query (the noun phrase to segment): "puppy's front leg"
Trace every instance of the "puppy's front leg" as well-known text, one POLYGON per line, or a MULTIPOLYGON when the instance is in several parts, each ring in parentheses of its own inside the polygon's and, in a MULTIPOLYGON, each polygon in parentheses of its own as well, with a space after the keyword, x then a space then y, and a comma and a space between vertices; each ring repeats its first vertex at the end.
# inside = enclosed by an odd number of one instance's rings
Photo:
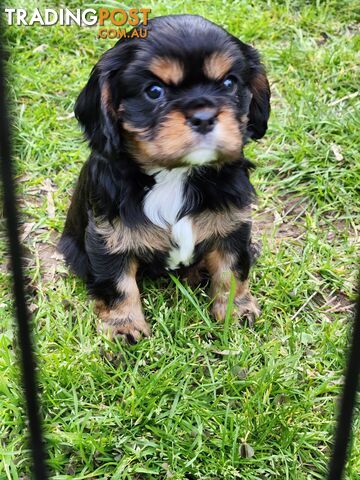
POLYGON ((136 280, 137 264, 135 260, 130 260, 123 271, 119 272, 119 276, 114 286, 114 297, 110 299, 101 298, 100 290, 94 292, 96 297, 96 311, 103 323, 102 326, 105 332, 110 334, 111 337, 118 336, 124 336, 129 342, 133 343, 139 340, 142 335, 146 337, 150 335, 150 329, 145 320, 141 304, 140 295, 136 280))
MULTIPOLYGON (((259 308, 256 301, 250 293, 247 276, 249 267, 246 265, 244 270, 240 271, 239 266, 238 258, 236 254, 217 248, 208 253, 205 257, 206 265, 210 275, 211 283, 211 295, 214 300, 212 307, 212 313, 217 320, 222 321, 225 319, 231 286, 231 281, 234 276, 235 282, 235 295, 232 315, 238 317, 246 317, 251 325, 260 312, 259 308)), ((245 264, 249 263, 245 258, 245 264)))

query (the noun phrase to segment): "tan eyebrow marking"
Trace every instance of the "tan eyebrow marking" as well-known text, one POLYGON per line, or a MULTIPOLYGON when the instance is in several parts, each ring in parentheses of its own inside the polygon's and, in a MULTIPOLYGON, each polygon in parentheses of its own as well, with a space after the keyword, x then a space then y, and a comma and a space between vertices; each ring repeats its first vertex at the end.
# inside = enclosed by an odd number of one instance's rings
POLYGON ((182 64, 178 60, 167 57, 156 57, 151 60, 149 67, 149 70, 161 80, 167 84, 179 84, 183 80, 184 76, 184 69, 182 64))
POLYGON ((221 52, 215 52, 207 57, 204 62, 203 68, 205 75, 209 78, 213 80, 219 80, 227 74, 231 68, 233 64, 233 59, 229 53, 221 52))

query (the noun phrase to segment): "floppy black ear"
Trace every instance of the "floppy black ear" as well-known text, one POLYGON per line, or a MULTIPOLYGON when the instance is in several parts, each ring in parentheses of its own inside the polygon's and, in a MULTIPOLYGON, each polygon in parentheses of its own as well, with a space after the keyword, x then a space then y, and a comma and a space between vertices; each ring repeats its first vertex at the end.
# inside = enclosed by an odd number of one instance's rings
POLYGON ((89 141, 90 146, 99 153, 108 154, 108 155, 118 151, 120 144, 120 138, 118 120, 113 104, 109 81, 104 75, 100 73, 98 66, 95 66, 92 71, 89 80, 87 84, 81 92, 75 104, 75 116, 83 127, 86 137, 89 141))
POLYGON ((267 124, 270 113, 270 89, 264 66, 261 64, 259 55, 256 49, 236 39, 237 43, 241 50, 247 61, 247 85, 252 95, 252 97, 249 108, 248 118, 247 133, 249 138, 258 139, 263 137, 267 129, 267 124))
POLYGON ((259 139, 265 135, 267 128, 267 124, 270 113, 270 87, 266 76, 264 67, 260 64, 256 69, 256 71, 250 81, 249 87, 252 94, 252 98, 249 109, 249 117, 247 129, 247 132, 250 138, 259 139))

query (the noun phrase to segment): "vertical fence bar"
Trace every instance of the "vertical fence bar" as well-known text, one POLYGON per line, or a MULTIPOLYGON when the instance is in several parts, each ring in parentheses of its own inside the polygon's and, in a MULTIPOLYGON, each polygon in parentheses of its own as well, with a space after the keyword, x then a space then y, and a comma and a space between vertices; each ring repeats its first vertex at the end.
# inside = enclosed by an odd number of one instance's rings
POLYGON ((45 464, 45 451, 43 439, 37 387, 36 365, 31 334, 30 317, 27 307, 25 297, 24 279, 22 265, 22 255, 18 229, 18 214, 16 204, 15 184, 13 174, 14 170, 11 160, 11 145, 10 122, 7 104, 5 78, 4 45, 4 28, 2 20, 3 9, 0 1, 0 156, 4 210, 6 221, 8 237, 8 249, 10 257, 13 280, 13 288, 17 329, 18 351, 22 377, 28 421, 30 449, 32 453, 33 467, 32 471, 34 480, 47 480, 47 474, 45 464))
POLYGON ((353 415, 356 405, 356 395, 358 394, 360 373, 360 294, 357 301, 354 323, 352 331, 352 337, 346 369, 345 378, 340 407, 337 423, 333 448, 329 467, 328 480, 340 480, 343 478, 344 470, 349 451, 353 415))

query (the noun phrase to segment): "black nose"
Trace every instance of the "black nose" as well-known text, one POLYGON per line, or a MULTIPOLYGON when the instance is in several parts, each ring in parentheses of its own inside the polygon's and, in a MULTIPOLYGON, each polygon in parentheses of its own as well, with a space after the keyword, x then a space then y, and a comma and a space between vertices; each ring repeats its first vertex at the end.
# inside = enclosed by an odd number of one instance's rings
POLYGON ((217 110, 213 108, 203 108, 194 111, 189 118, 189 122, 193 130, 201 134, 205 134, 213 130, 216 120, 217 114, 217 110))

